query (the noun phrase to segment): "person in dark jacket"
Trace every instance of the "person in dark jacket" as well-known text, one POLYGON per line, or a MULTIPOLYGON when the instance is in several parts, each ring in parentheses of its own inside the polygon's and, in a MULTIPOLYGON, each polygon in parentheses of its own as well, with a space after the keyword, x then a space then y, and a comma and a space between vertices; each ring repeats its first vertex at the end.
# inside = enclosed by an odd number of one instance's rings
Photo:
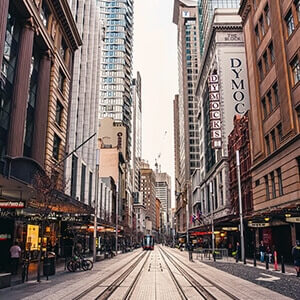
POLYGON ((264 247, 264 243, 262 240, 259 247, 260 259, 261 260, 259 261, 264 262, 265 255, 266 249, 265 245, 264 247))
POLYGON ((240 260, 241 256, 241 249, 240 244, 238 241, 236 244, 236 262, 238 262, 240 260))
POLYGON ((295 268, 297 273, 297 277, 300 277, 300 242, 298 239, 296 242, 296 246, 294 246, 292 250, 292 254, 294 261, 295 268))
POLYGON ((192 256, 193 252, 193 244, 190 242, 188 245, 189 256, 189 260, 192 261, 193 261, 193 256, 192 258, 193 254, 192 256))

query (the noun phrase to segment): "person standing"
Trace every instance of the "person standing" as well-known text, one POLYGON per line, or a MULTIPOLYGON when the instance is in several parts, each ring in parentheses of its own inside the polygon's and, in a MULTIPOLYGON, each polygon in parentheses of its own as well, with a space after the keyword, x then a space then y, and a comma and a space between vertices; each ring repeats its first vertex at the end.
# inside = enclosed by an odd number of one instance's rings
POLYGON ((188 245, 189 256, 189 260, 192 261, 193 261, 193 244, 190 242, 188 245))
POLYGON ((295 245, 292 250, 292 254, 294 261, 295 268, 297 273, 297 277, 300 277, 300 241, 298 240, 297 240, 295 245))
POLYGON ((260 260, 263 264, 264 260, 265 254, 266 249, 262 240, 261 243, 259 247, 260 259, 260 260))
POLYGON ((15 275, 17 274, 19 262, 21 254, 21 249, 17 243, 15 243, 10 249, 11 260, 12 266, 12 274, 15 275))
POLYGON ((241 249, 240 244, 238 241, 236 244, 236 262, 238 262, 240 258, 241 253, 241 249))

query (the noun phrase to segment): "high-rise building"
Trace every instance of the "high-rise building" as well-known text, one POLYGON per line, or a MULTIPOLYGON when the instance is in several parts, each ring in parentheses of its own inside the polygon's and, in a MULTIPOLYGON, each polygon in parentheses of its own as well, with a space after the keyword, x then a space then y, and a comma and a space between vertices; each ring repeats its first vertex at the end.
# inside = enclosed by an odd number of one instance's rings
POLYGON ((101 94, 99 118, 110 117, 116 121, 124 124, 128 130, 127 139, 127 150, 129 155, 130 148, 132 105, 131 93, 130 89, 132 76, 132 55, 133 33, 133 0, 101 0, 101 18, 104 22, 106 28, 102 55, 101 74, 101 94))
POLYGON ((202 57, 206 43, 211 28, 212 18, 213 20, 214 10, 217 8, 239 8, 240 4, 240 0, 198 0, 198 16, 199 24, 200 46, 200 56, 202 57))
POLYGON ((161 206, 162 222, 161 226, 163 231, 163 233, 169 234, 169 229, 170 223, 169 225, 170 220, 169 217, 171 205, 171 180, 170 176, 166 173, 159 173, 157 171, 155 175, 156 179, 156 197, 160 200, 161 206))
POLYGON ((300 136, 300 47, 299 39, 300 29, 300 1, 291 0, 279 1, 265 0, 257 1, 243 0, 241 3, 240 14, 242 18, 247 58, 251 110, 249 115, 252 165, 253 215, 252 223, 268 221, 268 228, 256 228, 256 237, 263 238, 270 246, 274 245, 278 252, 285 257, 290 257, 290 248, 300 236, 300 225, 295 217, 299 216, 299 210, 300 136))
POLYGON ((133 191, 135 193, 139 192, 140 188, 140 166, 142 151, 142 112, 141 77, 139 72, 137 72, 137 77, 132 80, 131 90, 132 96, 132 108, 133 112, 132 123, 132 156, 131 163, 132 167, 133 191))
POLYGON ((173 22, 177 25, 178 34, 177 45, 178 51, 179 83, 178 108, 178 124, 174 124, 178 127, 178 141, 175 140, 175 147, 178 146, 178 149, 174 151, 179 155, 178 160, 174 166, 178 166, 179 176, 176 180, 179 184, 180 188, 180 198, 179 202, 183 205, 177 209, 180 216, 178 216, 178 224, 182 227, 182 231, 186 230, 185 210, 187 209, 186 204, 191 205, 190 196, 190 176, 199 165, 199 132, 196 114, 197 110, 197 103, 195 97, 195 87, 198 71, 200 55, 199 52, 199 33, 197 14, 197 1, 187 0, 174 0, 173 22))
POLYGON ((146 209, 146 218, 147 218, 151 221, 152 225, 152 230, 156 231, 156 200, 155 179, 155 172, 150 168, 149 164, 144 161, 142 161, 140 170, 141 174, 141 192, 143 196, 143 203, 146 209))
MULTIPOLYGON (((96 0, 83 1, 77 0, 68 0, 80 34, 83 40, 83 44, 80 50, 76 52, 74 59, 74 64, 69 124, 68 139, 68 151, 69 153, 75 149, 95 133, 98 131, 98 115, 100 92, 100 80, 101 50, 103 34, 103 26, 100 19, 100 3, 96 0)), ((96 150, 97 146, 97 133, 90 141, 76 151, 66 162, 66 181, 69 181, 68 190, 69 194, 83 202, 90 205, 94 199, 95 183, 96 150)))

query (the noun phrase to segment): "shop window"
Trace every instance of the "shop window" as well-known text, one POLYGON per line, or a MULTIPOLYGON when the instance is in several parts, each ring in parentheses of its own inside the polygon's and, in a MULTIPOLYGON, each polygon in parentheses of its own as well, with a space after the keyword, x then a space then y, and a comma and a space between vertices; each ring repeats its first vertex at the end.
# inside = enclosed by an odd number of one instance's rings
POLYGON ((298 56, 296 56, 292 61, 290 64, 293 85, 296 85, 300 80, 300 66, 298 56))
POLYGON ((289 37, 293 32, 295 29, 294 21, 293 16, 291 9, 290 9, 285 18, 287 33, 289 37))

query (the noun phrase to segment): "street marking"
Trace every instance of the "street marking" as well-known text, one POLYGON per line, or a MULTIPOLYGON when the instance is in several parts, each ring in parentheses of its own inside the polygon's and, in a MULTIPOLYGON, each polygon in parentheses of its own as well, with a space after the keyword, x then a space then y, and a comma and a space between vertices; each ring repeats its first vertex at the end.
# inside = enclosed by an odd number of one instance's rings
POLYGON ((258 280, 265 281, 269 282, 272 282, 278 280, 280 280, 280 277, 273 276, 268 274, 263 273, 259 273, 262 275, 267 277, 260 277, 255 279, 258 280))

